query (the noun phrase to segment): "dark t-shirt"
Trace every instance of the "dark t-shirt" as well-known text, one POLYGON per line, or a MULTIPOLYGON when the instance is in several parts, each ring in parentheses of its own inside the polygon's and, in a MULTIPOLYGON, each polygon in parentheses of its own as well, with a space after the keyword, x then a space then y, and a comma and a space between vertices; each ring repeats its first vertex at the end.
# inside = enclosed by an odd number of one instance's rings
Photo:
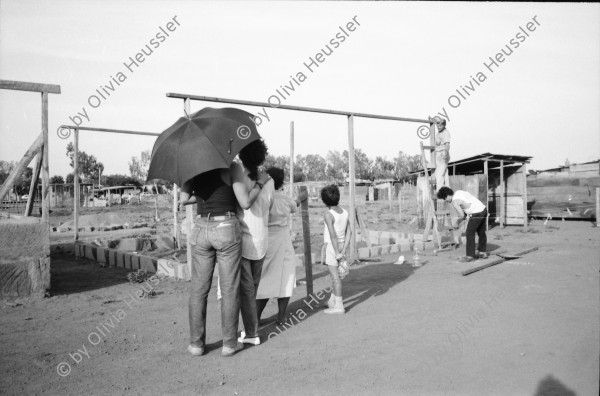
POLYGON ((213 213, 215 214, 224 213, 230 211, 235 213, 236 207, 236 200, 232 186, 227 185, 221 178, 221 169, 217 169, 212 171, 206 172, 197 176, 192 179, 182 187, 182 191, 197 197, 197 214, 204 214, 213 213))

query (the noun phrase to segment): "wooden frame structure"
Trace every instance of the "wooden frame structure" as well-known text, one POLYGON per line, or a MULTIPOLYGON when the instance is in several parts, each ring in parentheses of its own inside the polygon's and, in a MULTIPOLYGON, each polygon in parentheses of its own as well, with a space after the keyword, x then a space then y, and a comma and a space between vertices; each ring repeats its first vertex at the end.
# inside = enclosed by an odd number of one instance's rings
MULTIPOLYGON (((265 102, 252 101, 214 97, 177 93, 167 93, 166 96, 170 98, 181 99, 184 101, 184 113, 190 114, 190 100, 232 104, 257 107, 266 107, 278 109, 336 115, 347 117, 348 124, 349 169, 350 179, 349 186, 350 206, 349 210, 350 214, 350 227, 352 231, 352 237, 350 243, 350 247, 352 254, 352 258, 356 257, 356 213, 355 190, 355 164, 354 141, 354 117, 410 122, 415 122, 429 125, 430 132, 435 128, 432 120, 391 116, 345 111, 333 110, 300 106, 282 105, 274 106, 265 102)), ((305 262, 305 267, 312 264, 309 262, 305 262)), ((431 135, 432 145, 435 138, 431 135)), ((293 181, 293 166, 291 172, 293 181)))
MULTIPOLYGON (((74 156, 73 160, 74 188, 74 241, 77 242, 79 238, 79 210, 80 203, 79 172, 78 154, 79 148, 79 131, 86 131, 110 133, 147 136, 159 136, 159 133, 144 132, 114 129, 87 127, 62 125, 59 126, 57 131, 60 137, 65 139, 69 137, 72 130, 74 137, 74 156)), ((175 201, 175 214, 174 232, 176 232, 177 225, 176 208, 177 203, 175 201)), ((174 193, 176 196, 176 186, 174 186, 174 193)))
POLYGON ((30 187, 30 192, 26 208, 26 216, 31 215, 31 210, 33 206, 34 194, 37 188, 37 181, 41 172, 42 182, 42 221, 49 224, 49 216, 50 208, 48 196, 49 192, 49 162, 48 129, 48 93, 61 94, 61 89, 60 85, 27 82, 7 80, 0 80, 0 89, 24 91, 41 93, 41 108, 42 116, 41 118, 42 130, 40 135, 23 157, 17 166, 9 176, 5 182, 0 188, 0 200, 4 197, 11 185, 13 180, 21 174, 29 164, 34 156, 37 156, 36 164, 32 177, 32 181, 30 187))

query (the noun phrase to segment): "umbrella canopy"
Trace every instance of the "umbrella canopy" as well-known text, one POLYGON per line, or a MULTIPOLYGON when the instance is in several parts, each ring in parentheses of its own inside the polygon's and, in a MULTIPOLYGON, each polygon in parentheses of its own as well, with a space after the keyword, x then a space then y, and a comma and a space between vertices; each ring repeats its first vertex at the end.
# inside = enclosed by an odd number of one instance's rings
POLYGON ((234 108, 204 108, 188 117, 182 117, 170 127, 160 134, 154 145, 147 180, 158 179, 168 180, 180 185, 197 175, 212 170, 222 168, 228 168, 237 154, 250 143, 260 138, 253 120, 255 116, 245 111, 234 108))

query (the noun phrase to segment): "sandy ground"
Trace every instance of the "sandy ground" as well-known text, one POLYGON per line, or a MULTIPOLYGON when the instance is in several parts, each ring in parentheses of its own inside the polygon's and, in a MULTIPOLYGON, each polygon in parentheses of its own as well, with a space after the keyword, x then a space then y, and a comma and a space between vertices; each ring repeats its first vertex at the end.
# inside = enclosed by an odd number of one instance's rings
MULTIPOLYGON (((459 272, 473 265, 456 262, 463 250, 426 256, 424 267, 384 264, 398 257, 384 257, 381 263, 355 265, 343 285, 347 312, 344 316, 329 316, 321 312, 328 295, 318 293, 330 284, 320 265, 315 265, 314 297, 307 299, 305 285, 297 288, 289 308, 288 325, 284 328, 272 325, 277 306, 270 302, 263 317, 262 346, 248 347, 232 358, 220 357, 220 316, 214 283, 208 306, 208 354, 194 358, 186 352, 189 334, 187 316, 188 283, 165 279, 156 284, 157 297, 146 299, 133 299, 139 288, 126 282, 126 270, 100 267, 95 263, 55 251, 52 258, 52 297, 37 301, 21 300, 0 302, 1 394, 181 394, 252 395, 275 394, 526 395, 598 395, 599 364, 599 229, 586 222, 553 222, 547 228, 538 220, 526 234, 519 228, 494 229, 489 232, 490 249, 517 251, 522 247, 539 246, 540 250, 518 259, 463 277, 459 272)), ((299 279, 305 277, 299 267, 299 279)))

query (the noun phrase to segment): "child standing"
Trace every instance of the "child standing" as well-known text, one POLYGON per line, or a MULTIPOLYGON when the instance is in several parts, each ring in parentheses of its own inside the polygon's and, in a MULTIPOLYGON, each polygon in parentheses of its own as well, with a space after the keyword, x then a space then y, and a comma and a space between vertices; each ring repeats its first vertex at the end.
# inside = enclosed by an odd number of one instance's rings
POLYGON ((324 262, 328 267, 332 280, 332 293, 327 304, 329 308, 324 311, 327 314, 344 314, 345 310, 343 305, 342 294, 342 285, 340 276, 338 272, 339 261, 343 260, 350 239, 351 231, 349 227, 348 211, 338 206, 340 197, 340 192, 336 185, 325 186, 321 191, 321 196, 323 203, 327 206, 328 210, 324 215, 324 243, 325 255, 324 262))

